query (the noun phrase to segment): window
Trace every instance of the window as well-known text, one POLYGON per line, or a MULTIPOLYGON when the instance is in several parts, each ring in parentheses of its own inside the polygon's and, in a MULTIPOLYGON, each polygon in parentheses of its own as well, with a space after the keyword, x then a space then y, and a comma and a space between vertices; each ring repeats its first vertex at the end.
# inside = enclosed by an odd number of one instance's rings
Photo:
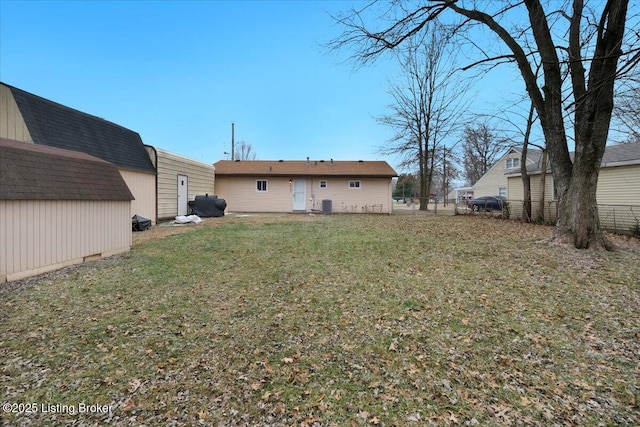
POLYGON ((361 181, 357 180, 350 180, 349 183, 349 189, 360 189, 361 187, 361 181))
POLYGON ((256 183, 256 191, 259 192, 267 192, 267 188, 268 188, 267 184, 267 180, 257 180, 256 183))
POLYGON ((322 189, 326 189, 327 187, 327 182, 326 180, 323 180, 319 181, 319 188, 322 189))
POLYGON ((499 193, 498 195, 503 197, 507 197, 507 188, 505 187, 500 187, 499 189, 499 193))
POLYGON ((506 169, 512 169, 519 168, 520 166, 520 159, 518 158, 507 158, 506 161, 506 169))

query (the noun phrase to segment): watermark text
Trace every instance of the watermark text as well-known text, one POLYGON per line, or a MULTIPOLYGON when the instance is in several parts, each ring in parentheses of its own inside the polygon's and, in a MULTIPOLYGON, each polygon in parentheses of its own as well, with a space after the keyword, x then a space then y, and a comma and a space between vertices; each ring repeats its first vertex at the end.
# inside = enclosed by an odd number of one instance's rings
POLYGON ((6 413, 21 414, 33 414, 37 413, 46 414, 67 414, 71 415, 86 414, 109 414, 113 411, 111 405, 107 405, 81 402, 76 404, 44 403, 30 402, 32 403, 16 403, 6 402, 2 404, 2 412, 6 413))

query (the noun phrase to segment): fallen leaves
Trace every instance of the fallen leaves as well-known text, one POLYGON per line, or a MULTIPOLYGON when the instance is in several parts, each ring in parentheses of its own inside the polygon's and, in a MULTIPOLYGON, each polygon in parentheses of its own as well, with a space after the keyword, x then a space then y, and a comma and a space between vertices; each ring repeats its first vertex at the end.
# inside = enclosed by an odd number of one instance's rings
MULTIPOLYGON (((523 227, 509 222, 477 221, 472 218, 333 216, 303 222, 235 223, 139 245, 123 259, 101 263, 10 296, 1 301, 0 372, 7 400, 55 395, 71 401, 113 402, 116 416, 157 425, 453 425, 638 424, 636 370, 638 365, 640 318, 636 278, 640 276, 640 259, 633 253, 619 253, 607 258, 574 263, 575 255, 529 243, 548 231, 527 225, 528 241, 517 238, 523 227)), ((110 419, 95 419, 96 423, 118 424, 110 419)), ((37 416, 29 421, 35 424, 45 422, 37 416)))

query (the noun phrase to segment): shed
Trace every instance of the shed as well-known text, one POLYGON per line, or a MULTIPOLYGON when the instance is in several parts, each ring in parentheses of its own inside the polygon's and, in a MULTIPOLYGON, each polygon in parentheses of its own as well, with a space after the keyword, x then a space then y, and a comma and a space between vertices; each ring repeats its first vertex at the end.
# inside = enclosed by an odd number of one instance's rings
POLYGON ((135 198, 131 204, 130 216, 137 214, 155 220, 156 212, 155 169, 148 156, 141 138, 138 133, 117 124, 63 105, 0 82, 0 104, 2 111, 0 118, 0 137, 59 148, 82 152, 109 162, 115 165, 135 198))
POLYGON ((196 195, 214 194, 214 173, 215 169, 213 165, 201 162, 161 149, 146 145, 146 149, 157 172, 156 196, 157 204, 157 220, 170 219, 178 215, 188 215, 188 202, 195 200, 196 195))
POLYGON ((113 164, 84 153, 0 138, 0 234, 0 283, 18 279, 78 263, 127 251, 131 245, 131 203, 133 196, 117 169, 113 164))

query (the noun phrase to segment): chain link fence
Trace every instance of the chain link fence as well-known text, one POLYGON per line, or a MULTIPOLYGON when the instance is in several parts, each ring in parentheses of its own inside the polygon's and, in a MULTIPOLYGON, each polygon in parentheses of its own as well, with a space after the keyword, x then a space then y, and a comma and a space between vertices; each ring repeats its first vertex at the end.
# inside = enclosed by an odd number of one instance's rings
MULTIPOLYGON (((640 206, 636 205, 609 205, 599 204, 598 209, 601 226, 604 230, 615 233, 629 235, 636 237, 640 237, 640 206)), ((507 205, 503 210, 475 211, 472 208, 467 202, 460 202, 455 205, 456 214, 465 214, 484 215, 501 217, 505 219, 522 219, 525 208, 525 202, 521 200, 509 200, 507 205)), ((555 224, 557 220, 557 201, 546 201, 541 204, 540 201, 531 201, 531 216, 530 221, 540 223, 555 224)))
POLYGON ((440 200, 432 198, 427 199, 418 197, 393 198, 393 214, 429 215, 439 215, 450 216, 455 215, 456 204, 450 201, 444 202, 440 200), (421 204, 427 202, 427 210, 421 210, 420 208, 421 204))

